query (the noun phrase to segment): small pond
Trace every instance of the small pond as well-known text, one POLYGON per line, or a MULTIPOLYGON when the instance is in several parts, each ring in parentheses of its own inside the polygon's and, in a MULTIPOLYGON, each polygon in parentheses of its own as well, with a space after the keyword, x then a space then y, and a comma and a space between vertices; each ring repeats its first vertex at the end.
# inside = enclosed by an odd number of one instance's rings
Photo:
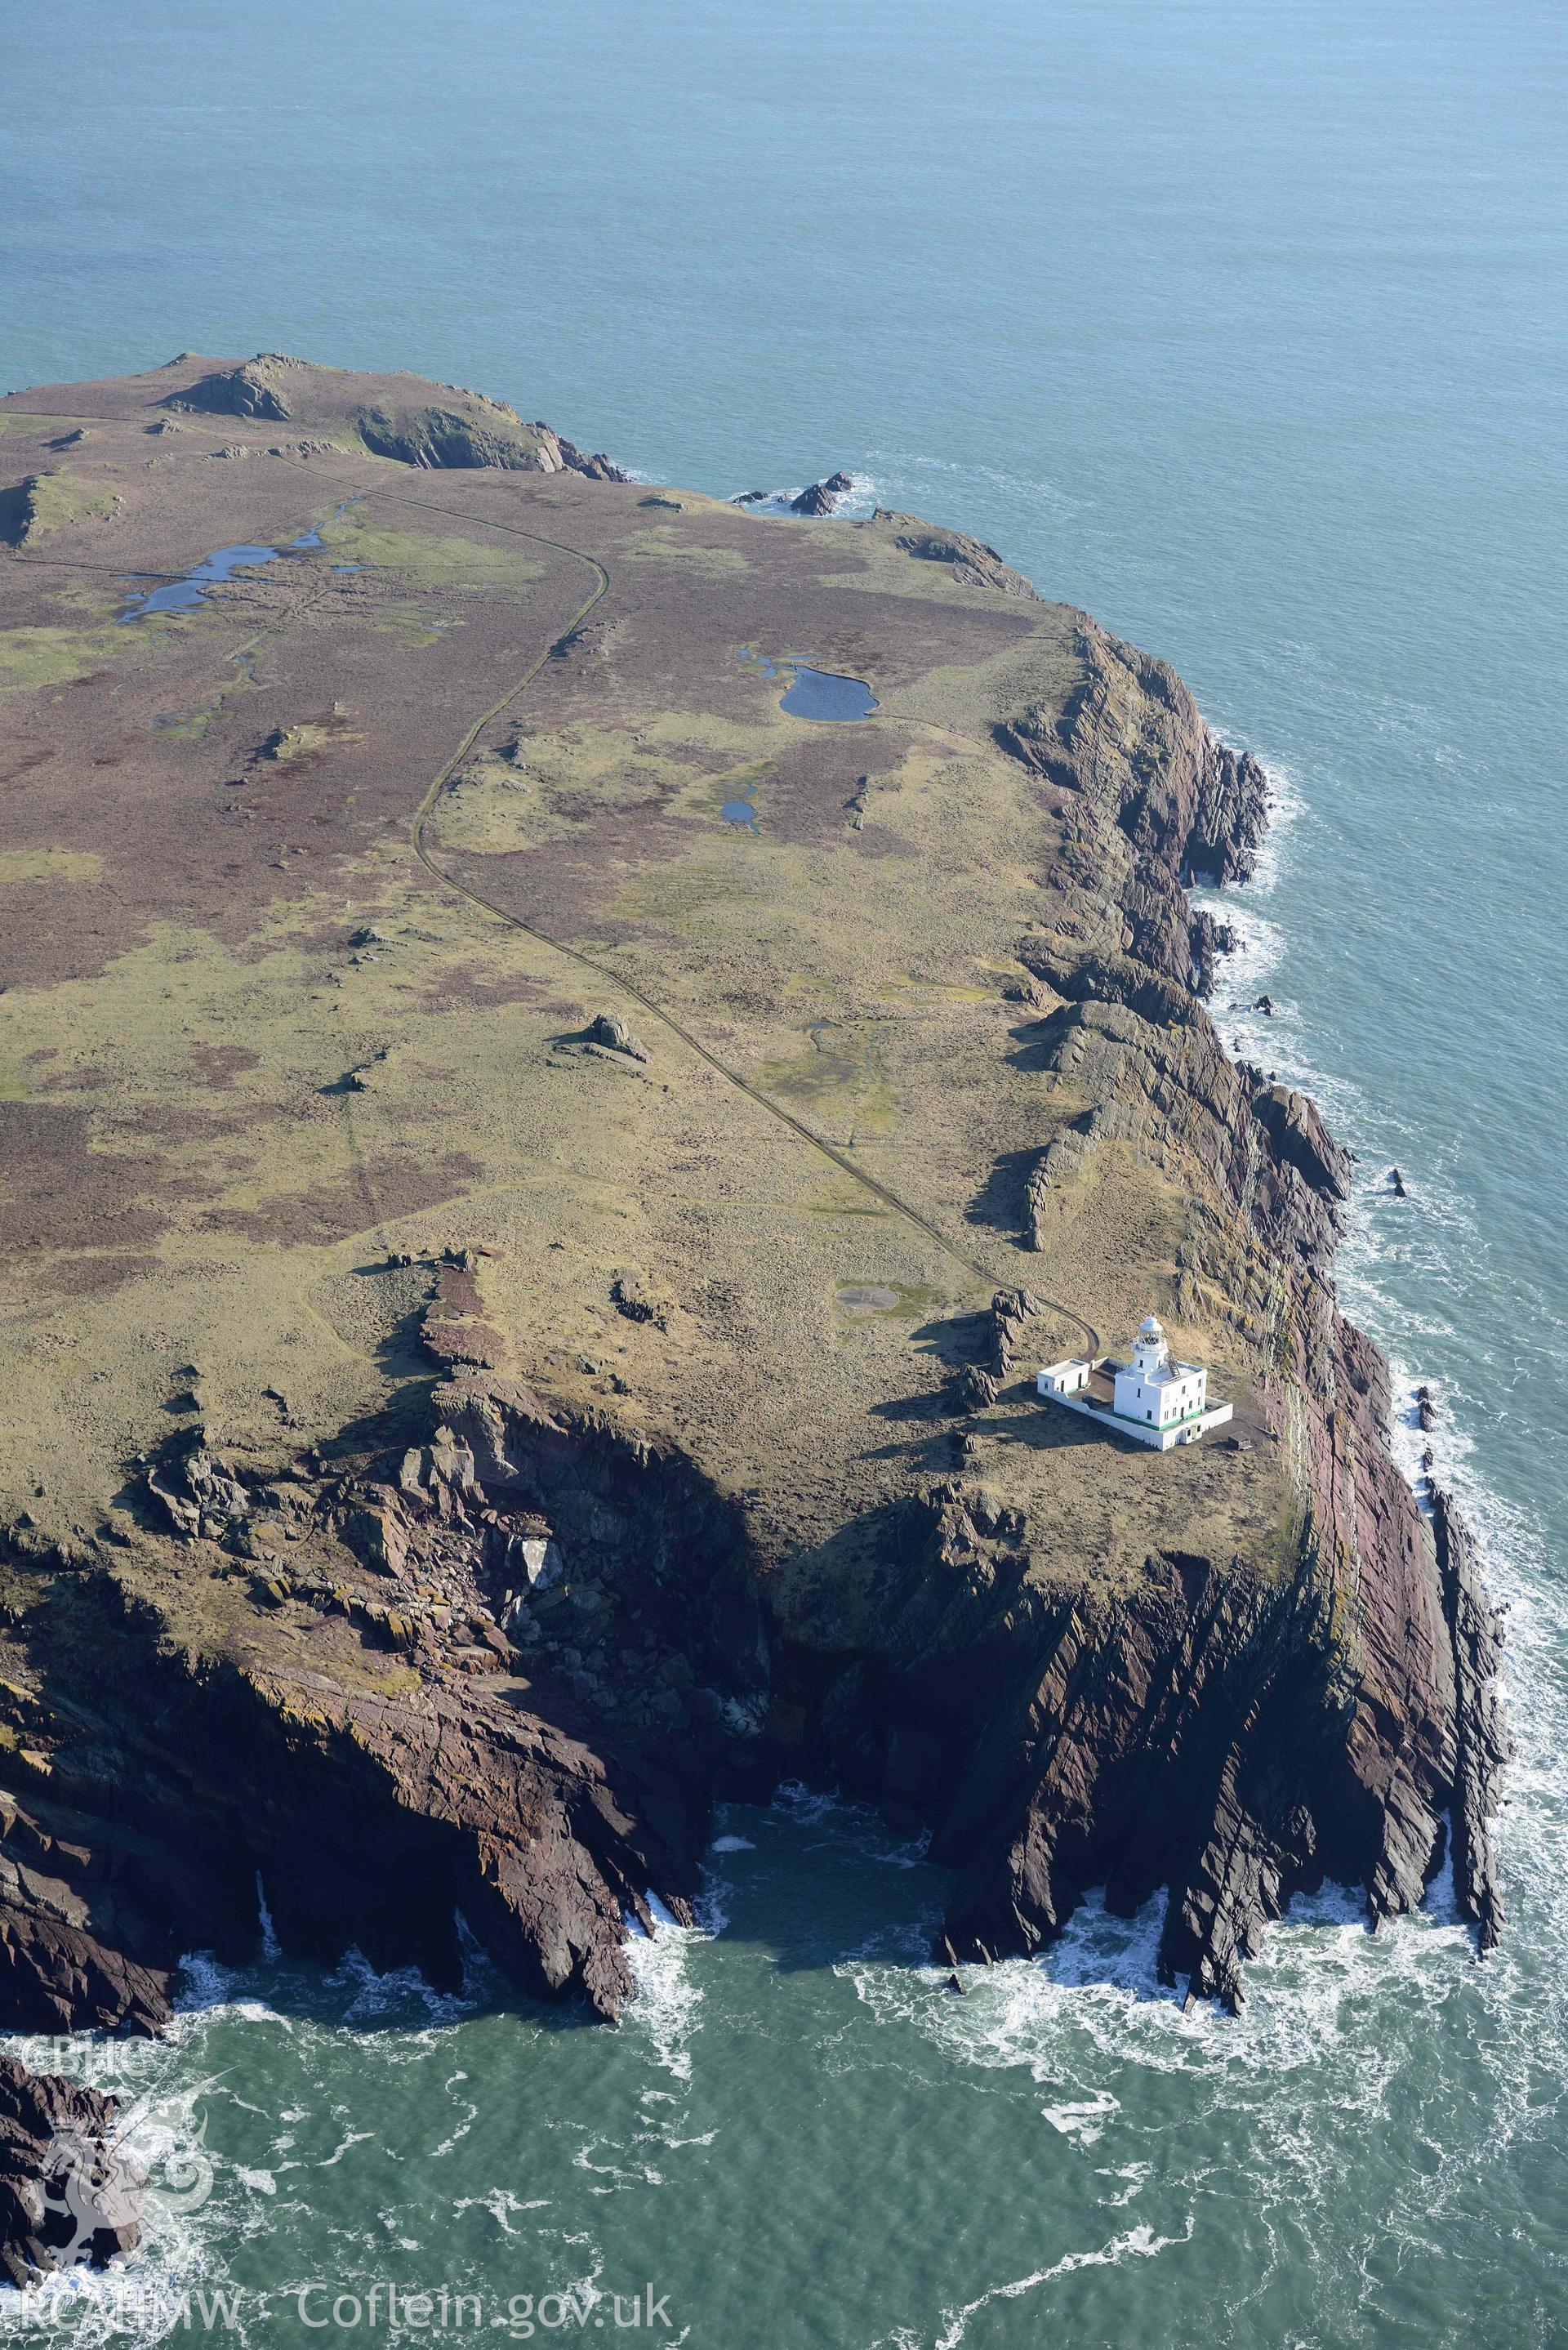
POLYGON ((816 669, 803 663, 794 663, 792 683, 782 698, 780 707, 792 714, 822 721, 853 721, 866 718, 879 706, 867 683, 860 680, 816 669))
MULTIPOLYGON (((241 569, 254 567, 285 557, 296 557, 323 547, 320 526, 312 525, 295 538, 277 546, 238 544, 217 549, 182 577, 168 580, 144 593, 137 593, 129 608, 119 616, 120 624, 134 623, 151 613, 189 610, 200 607, 211 588, 230 579, 241 569)), ((337 565, 333 569, 359 569, 370 567, 337 565)), ((336 510, 338 515, 357 501, 348 500, 336 510)))
POLYGON ((866 681, 788 658, 775 660, 750 647, 740 648, 740 659, 764 678, 774 679, 784 671, 791 679, 779 705, 791 714, 818 721, 842 722, 865 719, 879 707, 866 681))

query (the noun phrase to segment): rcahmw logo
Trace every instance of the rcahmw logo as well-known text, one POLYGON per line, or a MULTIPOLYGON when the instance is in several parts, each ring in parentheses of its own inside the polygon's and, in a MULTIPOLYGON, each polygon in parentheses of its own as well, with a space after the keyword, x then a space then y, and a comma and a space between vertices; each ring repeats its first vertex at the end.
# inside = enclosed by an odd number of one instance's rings
POLYGON ((156 2234, 159 2220, 200 2208, 211 2197, 214 2167, 204 2147, 205 2120, 196 2128, 184 2101, 147 2096, 118 2111, 105 2141, 67 2125, 53 2136, 39 2169, 43 2208, 40 2234, 57 2269, 68 2270, 134 2241, 140 2226, 156 2234))

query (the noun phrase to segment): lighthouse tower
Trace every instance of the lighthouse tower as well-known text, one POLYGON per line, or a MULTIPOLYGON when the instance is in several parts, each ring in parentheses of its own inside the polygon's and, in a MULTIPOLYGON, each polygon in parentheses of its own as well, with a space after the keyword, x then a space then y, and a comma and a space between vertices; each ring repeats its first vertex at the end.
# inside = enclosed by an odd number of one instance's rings
POLYGON ((1207 1431, 1232 1419, 1231 1402, 1209 1399, 1205 1367, 1173 1358, 1161 1323, 1152 1314, 1138 1326, 1129 1363, 1072 1358, 1041 1367, 1036 1385, 1040 1395, 1162 1451, 1199 1440, 1207 1431))
POLYGON ((1135 1339, 1132 1364, 1116 1368, 1114 1382, 1114 1410, 1117 1416, 1159 1432, 1196 1420, 1207 1409, 1207 1373, 1200 1366, 1173 1361, 1160 1322, 1151 1314, 1141 1325, 1135 1339))

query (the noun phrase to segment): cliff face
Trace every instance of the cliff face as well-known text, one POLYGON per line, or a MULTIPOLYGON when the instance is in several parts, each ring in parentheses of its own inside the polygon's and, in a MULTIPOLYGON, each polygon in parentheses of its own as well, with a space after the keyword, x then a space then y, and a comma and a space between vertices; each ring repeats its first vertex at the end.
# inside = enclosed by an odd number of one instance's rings
MULTIPOLYGON (((1499 1625, 1476 1584, 1464 1531, 1440 1494, 1430 1527, 1390 1457, 1388 1370, 1375 1347, 1337 1313, 1329 1276, 1349 1170, 1311 1101, 1230 1062, 1191 985, 1201 974, 1185 877, 1246 878, 1267 820, 1263 771, 1213 742, 1179 679, 1083 621, 1084 683, 1062 710, 1024 711, 1000 729, 1007 748, 1062 795, 1057 924, 1020 940, 1018 955, 1063 1002, 1034 1030, 1044 1061, 1094 1105, 1043 1153, 1028 1186, 1026 1244, 1048 1251, 1064 1199, 1108 1144, 1183 1153, 1203 1170, 1203 1211, 1178 1258, 1177 1305, 1185 1318, 1224 1319, 1268 1352, 1265 1419, 1292 1458, 1300 1501, 1286 1572, 1261 1581, 1255 1561, 1175 1550, 1153 1555, 1138 1589, 1116 1601, 1038 1588, 1017 1517, 955 1480, 916 1508, 885 1583, 889 1634, 880 1654, 831 1661, 803 1648, 793 1659, 810 1716, 849 1785, 933 1827, 933 1856, 960 1872, 940 1949, 950 1959, 1031 1952, 1058 1929, 1088 1886, 1125 1913, 1168 1887, 1161 1971, 1233 2007, 1263 1924, 1326 1877, 1364 1887, 1374 1920, 1415 1908, 1451 1843, 1459 1905, 1490 1948, 1501 1918, 1487 1826, 1507 1745, 1495 1704, 1499 1625)), ((1020 1336, 1017 1301, 997 1299, 1002 1378, 1020 1336)))
POLYGON ((1174 673, 1033 592, 988 546, 908 516, 766 522, 701 496, 646 498, 546 430, 452 388, 265 358, 57 390, 5 417, 18 492, 45 476, 56 419, 91 420, 59 547, 97 579, 239 543, 292 550, 165 627, 78 626, 41 562, 4 566, 0 665, 50 690, 15 695, 28 788, 6 805, 18 912, 0 942, 0 1039, 26 1096, 0 1102, 30 1234, 0 1300, 0 2022, 159 2030, 182 1951, 254 1952, 265 1901, 285 1950, 457 1973, 458 1914, 518 1985, 613 2014, 631 1991, 624 1939, 651 1894, 690 1916, 711 1793, 764 1795, 784 1772, 839 1783, 931 1836, 957 1876, 945 1946, 961 1957, 1036 1950, 1093 1884, 1123 1907, 1168 1887, 1167 1970, 1232 2002, 1262 1921, 1328 1871, 1387 1915, 1417 1900, 1451 1820, 1456 1882, 1485 1942, 1499 1922, 1487 1825, 1502 1745, 1490 1692, 1497 1637, 1451 1512, 1426 1523, 1387 1455, 1386 1368, 1336 1312, 1328 1275, 1350 1174, 1312 1103, 1228 1058, 1200 1000, 1226 940, 1189 904, 1189 879, 1246 876, 1266 817, 1262 770, 1214 743, 1174 673), (1037 1408, 1033 1364, 1125 1333, 1155 1304, 1236 1402, 1235 1440, 1155 1458, 1037 1408), (821 726, 784 710, 776 659, 803 643, 874 694, 865 722, 821 726), (234 627, 271 700, 211 692, 215 641, 234 627), (230 416, 261 417, 308 436, 218 465, 230 416), (373 448, 433 468, 419 494, 373 448))
POLYGON ((145 1470, 145 1514, 184 1548, 220 1558, 268 1624, 265 1643, 214 1657, 151 1580, 94 1567, 58 1578, 59 1561, 14 1537, 10 1552, 20 1654, 9 1696, 31 1715, 37 1744, 25 1751, 39 1792, 8 1812, 0 1857, 0 1953, 8 2020, 26 2030, 160 2029, 181 1953, 202 1946, 236 1961, 254 1953, 263 1893, 283 1947, 329 1963, 353 1944, 380 1969, 413 1963, 441 1985, 460 1981, 459 1916, 505 1974, 533 1993, 581 1993, 597 2014, 614 2015, 632 1991, 623 1945, 628 1920, 649 1927, 649 1890, 689 1922, 712 1773, 767 1685, 763 1628, 734 1514, 674 1454, 627 1443, 603 1423, 555 1414, 493 1362, 495 1335, 464 1311, 475 1295, 467 1274, 441 1266, 425 1333, 448 1370, 394 1441, 347 1447, 329 1470, 313 1456, 274 1474, 177 1438, 145 1470), (36 1602, 26 1587, 30 1568, 51 1578, 36 1602))
POLYGON ((1444 1568, 1439 1575, 1429 1533, 1383 1448, 1381 1361, 1329 1308, 1326 1333, 1333 1404, 1314 1394, 1299 1423, 1313 1501, 1299 1532, 1299 1564, 1271 1586, 1243 1561, 1179 1552, 1154 1556, 1137 1593, 1113 1603, 1032 1588, 1015 1523, 956 1479, 911 1513, 904 1555, 888 1585, 893 1616, 887 1652, 824 1678, 822 1659, 793 1659, 846 1783, 907 1821, 933 1823, 933 1856, 959 1872, 940 1950, 952 1960, 1028 1953, 1053 1937, 1089 1886, 1104 1886, 1112 1910, 1128 1915, 1163 1886, 1170 1894, 1159 1952, 1164 1975, 1234 2007, 1262 1925, 1326 1877, 1364 1887, 1375 1919, 1415 1908, 1442 1858, 1451 1817, 1456 1892, 1490 1948, 1501 1922, 1486 1829, 1503 1751, 1490 1690, 1496 1628, 1443 1511, 1444 1568))
POLYGON ((1185 991, 1199 974, 1193 947, 1193 917, 1180 884, 1199 875, 1218 884, 1249 879, 1267 821, 1267 781, 1255 758, 1214 742, 1188 690, 1168 666, 1112 639, 1086 616, 1077 615, 1074 632, 1080 680, 1061 703, 1025 709, 998 723, 1002 746, 1062 794, 1063 848, 1048 881, 1063 889, 1073 910, 1057 941, 1064 972, 1077 971, 1086 955, 1102 958, 1126 953, 1185 991))

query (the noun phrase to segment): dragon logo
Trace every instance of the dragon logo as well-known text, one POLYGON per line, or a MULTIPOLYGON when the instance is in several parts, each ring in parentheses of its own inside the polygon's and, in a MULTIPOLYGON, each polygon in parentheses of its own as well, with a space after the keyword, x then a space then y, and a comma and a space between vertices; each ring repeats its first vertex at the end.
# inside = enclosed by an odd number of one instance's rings
POLYGON ((69 2124, 54 2135, 39 2171, 44 2207, 40 2237, 60 2270, 99 2261, 136 2241, 143 2227, 161 2216, 198 2210, 209 2198, 213 2185, 213 2163, 204 2146, 206 2122, 194 2126, 188 2097, 164 2101, 145 2097, 117 2112, 106 2141, 69 2124))

